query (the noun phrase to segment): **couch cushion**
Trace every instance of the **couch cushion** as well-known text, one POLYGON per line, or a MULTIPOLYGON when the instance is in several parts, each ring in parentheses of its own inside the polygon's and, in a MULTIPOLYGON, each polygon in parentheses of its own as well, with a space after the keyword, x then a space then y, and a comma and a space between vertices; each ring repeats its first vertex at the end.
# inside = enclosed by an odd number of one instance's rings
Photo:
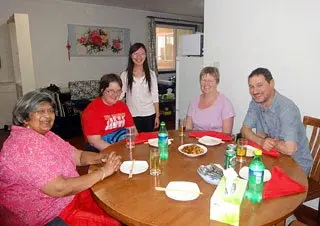
POLYGON ((97 80, 89 80, 85 81, 72 81, 68 83, 69 88, 71 96, 71 100, 75 100, 92 99, 98 96, 99 94, 99 81, 97 80))

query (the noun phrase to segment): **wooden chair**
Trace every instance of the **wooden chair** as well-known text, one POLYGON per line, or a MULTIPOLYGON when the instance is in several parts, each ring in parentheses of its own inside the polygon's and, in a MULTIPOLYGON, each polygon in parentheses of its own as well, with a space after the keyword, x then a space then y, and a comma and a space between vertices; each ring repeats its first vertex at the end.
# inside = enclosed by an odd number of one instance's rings
MULTIPOLYGON (((309 142, 309 146, 314 162, 311 170, 308 177, 308 183, 309 185, 308 192, 306 200, 307 201, 320 197, 320 160, 319 162, 320 156, 320 119, 308 116, 304 116, 303 121, 303 123, 307 129, 308 125, 312 127, 312 133, 309 142)), ((318 210, 318 215, 317 217, 320 222, 320 201, 319 199, 318 210)))
POLYGON ((307 226, 307 225, 297 220, 295 220, 288 225, 290 226, 307 226))

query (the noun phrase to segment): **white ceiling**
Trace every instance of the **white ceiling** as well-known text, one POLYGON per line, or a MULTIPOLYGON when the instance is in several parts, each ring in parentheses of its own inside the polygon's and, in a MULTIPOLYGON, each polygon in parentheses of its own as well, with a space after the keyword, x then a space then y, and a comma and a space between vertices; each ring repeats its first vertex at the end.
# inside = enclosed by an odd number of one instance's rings
POLYGON ((72 0, 70 1, 85 3, 114 6, 125 8, 136 9, 148 11, 152 11, 166 13, 198 17, 203 19, 204 11, 204 0, 72 0))

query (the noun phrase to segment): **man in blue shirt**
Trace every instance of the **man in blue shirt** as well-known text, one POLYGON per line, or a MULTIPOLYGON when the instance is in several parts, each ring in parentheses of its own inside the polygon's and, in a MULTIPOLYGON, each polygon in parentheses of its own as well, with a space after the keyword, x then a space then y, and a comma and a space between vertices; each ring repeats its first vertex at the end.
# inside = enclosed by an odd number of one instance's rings
POLYGON ((263 149, 267 150, 276 149, 283 154, 292 155, 296 162, 302 167, 307 175, 312 167, 313 161, 308 145, 308 140, 304 125, 302 124, 300 112, 297 106, 289 99, 277 92, 274 87, 274 81, 271 72, 265 68, 257 68, 248 76, 249 90, 252 97, 241 131, 242 135, 246 138, 255 142, 260 145, 263 149), (256 129, 256 133, 251 130, 254 128, 256 129))

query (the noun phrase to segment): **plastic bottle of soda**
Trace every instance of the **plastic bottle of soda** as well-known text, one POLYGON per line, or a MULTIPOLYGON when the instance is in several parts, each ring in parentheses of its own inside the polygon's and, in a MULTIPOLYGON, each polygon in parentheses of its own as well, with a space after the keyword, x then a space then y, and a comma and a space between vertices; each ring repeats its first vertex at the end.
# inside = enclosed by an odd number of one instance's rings
POLYGON ((169 156, 168 149, 168 133, 166 127, 165 122, 161 122, 160 124, 160 128, 158 134, 158 147, 160 155, 160 159, 163 160, 169 159, 168 158, 168 154, 169 156))
POLYGON ((263 182, 265 166, 262 161, 261 154, 262 156, 262 152, 261 150, 257 150, 256 149, 254 158, 252 161, 249 165, 249 172, 248 187, 245 196, 248 199, 253 203, 258 203, 262 200, 263 188, 264 180, 263 182))

